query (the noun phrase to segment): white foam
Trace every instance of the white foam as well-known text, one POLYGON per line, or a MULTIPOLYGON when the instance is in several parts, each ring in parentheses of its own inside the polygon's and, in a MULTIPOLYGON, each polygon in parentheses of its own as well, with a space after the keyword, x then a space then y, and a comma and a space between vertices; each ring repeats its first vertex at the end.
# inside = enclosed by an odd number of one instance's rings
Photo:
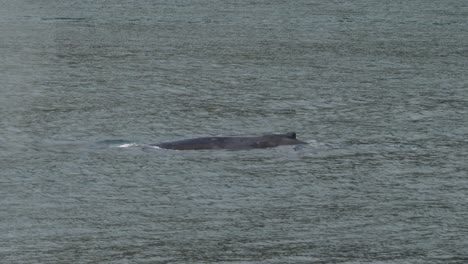
POLYGON ((123 144, 116 147, 122 148, 126 148, 138 146, 137 144, 133 143, 126 143, 128 144, 123 144))

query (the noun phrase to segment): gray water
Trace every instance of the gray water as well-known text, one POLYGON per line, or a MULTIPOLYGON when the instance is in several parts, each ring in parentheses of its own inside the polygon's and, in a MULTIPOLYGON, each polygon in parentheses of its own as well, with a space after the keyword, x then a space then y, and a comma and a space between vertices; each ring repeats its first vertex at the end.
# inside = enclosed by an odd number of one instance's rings
POLYGON ((468 263, 468 18, 468 2, 463 0, 443 1, 233 1, 185 0, 99 1, 1 0, 0 17, 0 263, 422 263, 468 263), (198 136, 255 135, 294 131, 310 145, 299 149, 290 146, 250 151, 176 151, 147 149, 146 144, 198 136), (128 142, 130 147, 117 147, 128 142))

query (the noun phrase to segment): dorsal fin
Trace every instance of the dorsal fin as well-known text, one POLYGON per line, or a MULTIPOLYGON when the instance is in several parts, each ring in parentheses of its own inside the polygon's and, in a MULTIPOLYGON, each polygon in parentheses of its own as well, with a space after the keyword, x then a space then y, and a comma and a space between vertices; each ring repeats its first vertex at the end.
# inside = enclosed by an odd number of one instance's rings
POLYGON ((287 133, 286 136, 287 137, 292 139, 296 139, 296 133, 294 132, 289 132, 291 133, 287 133))

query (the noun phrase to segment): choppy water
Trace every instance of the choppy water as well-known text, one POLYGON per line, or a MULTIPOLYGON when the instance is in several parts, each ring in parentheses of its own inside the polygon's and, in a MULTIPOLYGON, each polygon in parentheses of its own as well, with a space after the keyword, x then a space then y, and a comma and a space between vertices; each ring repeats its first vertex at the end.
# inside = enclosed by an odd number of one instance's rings
POLYGON ((210 1, 32 1, 0 1, 0 263, 468 263, 468 121, 468 3, 464 1, 210 1), (144 149, 144 144, 196 136, 233 135, 255 135, 296 131, 300 139, 310 142, 308 147, 296 150, 292 147, 246 151, 168 151, 144 149))

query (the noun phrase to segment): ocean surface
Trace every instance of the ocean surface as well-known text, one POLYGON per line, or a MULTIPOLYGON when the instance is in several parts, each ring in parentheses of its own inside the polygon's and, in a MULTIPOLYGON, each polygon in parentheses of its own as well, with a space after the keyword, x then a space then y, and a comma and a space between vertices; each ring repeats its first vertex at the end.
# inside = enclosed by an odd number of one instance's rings
POLYGON ((468 263, 468 2, 464 0, 364 1, 305 1, 125 0, 105 1, 0 0, 0 263, 368 263, 389 264, 468 263), (150 149, 147 144, 200 136, 250 136, 293 131, 309 145, 299 149, 292 146, 244 151, 179 151, 150 149))

